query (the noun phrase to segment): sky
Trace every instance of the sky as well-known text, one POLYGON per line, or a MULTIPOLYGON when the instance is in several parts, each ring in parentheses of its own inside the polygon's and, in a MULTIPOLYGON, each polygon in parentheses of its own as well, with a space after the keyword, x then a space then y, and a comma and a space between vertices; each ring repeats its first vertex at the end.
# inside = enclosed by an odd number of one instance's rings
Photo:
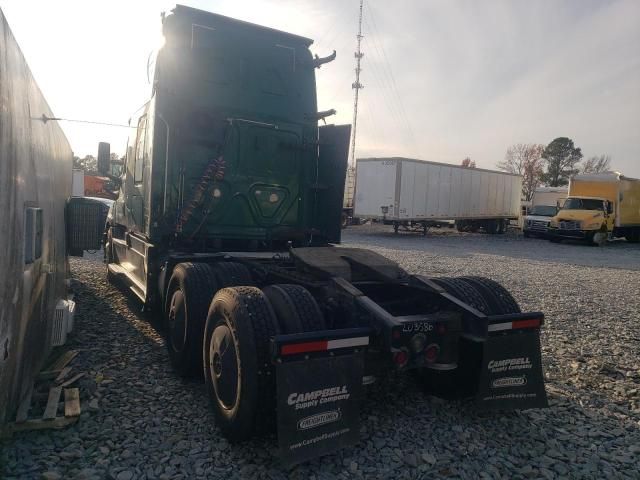
MULTIPOLYGON (((467 156, 483 168, 495 168, 510 145, 517 143, 547 143, 559 136, 571 137, 586 157, 608 153, 612 158, 612 167, 629 176, 640 177, 640 0, 483 0, 365 0, 363 27, 363 56, 356 149, 356 157, 401 156, 458 164, 467 156)), ((111 0, 107 2, 87 0, 0 0, 1 7, 40 87, 57 117, 126 124, 131 114, 149 98, 150 90, 146 69, 149 55, 161 42, 160 12, 170 10, 174 2, 159 0, 111 0)), ((352 123, 353 109, 354 54, 358 19, 358 0, 183 0, 183 4, 313 38, 312 53, 324 56, 337 49, 337 60, 317 70, 318 110, 337 109, 333 123, 352 123)), ((97 154, 98 141, 109 141, 113 152, 124 153, 128 128, 60 122, 76 155, 97 154)))

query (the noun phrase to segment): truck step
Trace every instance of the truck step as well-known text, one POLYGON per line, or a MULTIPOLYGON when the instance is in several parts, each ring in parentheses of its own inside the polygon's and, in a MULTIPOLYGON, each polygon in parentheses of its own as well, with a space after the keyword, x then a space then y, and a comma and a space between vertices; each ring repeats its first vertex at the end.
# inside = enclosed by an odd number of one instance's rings
POLYGON ((117 264, 111 263, 109 263, 107 269, 108 267, 109 272, 114 275, 126 275, 127 271, 121 266, 117 264))

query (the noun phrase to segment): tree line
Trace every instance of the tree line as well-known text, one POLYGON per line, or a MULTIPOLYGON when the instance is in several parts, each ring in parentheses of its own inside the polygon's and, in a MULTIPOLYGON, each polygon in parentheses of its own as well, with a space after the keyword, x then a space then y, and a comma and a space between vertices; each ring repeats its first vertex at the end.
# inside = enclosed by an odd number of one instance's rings
MULTIPOLYGON (((86 174, 93 175, 98 175, 97 160, 95 156, 91 155, 87 155, 83 158, 73 155, 73 169, 80 169, 84 170, 86 174)), ((110 161, 123 161, 125 156, 121 157, 115 153, 110 153, 110 161)))
POLYGON ((539 144, 527 144, 521 143, 513 145, 507 149, 504 161, 498 163, 497 168, 507 172, 522 175, 523 179, 522 193, 525 200, 530 200, 536 188, 542 185, 554 187, 567 185, 571 177, 579 173, 598 173, 611 170, 611 157, 607 155, 593 156, 582 161, 583 157, 581 149, 575 146, 572 139, 565 137, 558 137, 546 146, 539 144))

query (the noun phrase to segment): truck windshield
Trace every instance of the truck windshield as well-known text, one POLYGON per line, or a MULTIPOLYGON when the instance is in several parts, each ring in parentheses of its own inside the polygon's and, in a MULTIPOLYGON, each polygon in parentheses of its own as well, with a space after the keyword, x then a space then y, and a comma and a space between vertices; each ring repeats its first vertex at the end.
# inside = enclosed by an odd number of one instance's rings
POLYGON ((558 210, 556 206, 540 205, 532 207, 528 214, 532 215, 543 216, 547 216, 551 217, 556 215, 557 211, 558 210))
POLYGON ((564 204, 562 210, 604 210, 603 201, 594 199, 568 198, 564 204))

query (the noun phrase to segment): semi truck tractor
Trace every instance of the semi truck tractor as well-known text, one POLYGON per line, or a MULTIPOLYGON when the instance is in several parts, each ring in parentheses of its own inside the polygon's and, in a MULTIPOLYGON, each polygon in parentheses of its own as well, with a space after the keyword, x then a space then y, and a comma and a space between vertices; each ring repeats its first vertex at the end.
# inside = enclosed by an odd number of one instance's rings
POLYGON ((608 239, 625 237, 628 242, 640 242, 640 180, 624 176, 618 172, 603 172, 605 173, 575 175, 570 181, 568 196, 562 207, 549 223, 548 234, 552 242, 559 242, 565 239, 580 239, 589 244, 604 244, 608 239))
POLYGON ((427 390, 439 395, 475 398, 480 408, 519 409, 546 406, 539 337, 543 313, 522 311, 507 289, 483 277, 431 278, 406 272, 394 262, 370 250, 339 246, 350 126, 319 126, 314 70, 327 59, 311 56, 309 39, 179 5, 163 19, 164 45, 157 55, 151 98, 133 118, 119 196, 111 209, 103 239, 108 278, 127 286, 145 306, 163 319, 168 356, 178 375, 203 377, 219 429, 230 441, 242 441, 275 429, 284 463, 297 463, 359 441, 359 407, 367 384, 387 378, 387 372, 415 371, 427 390))
POLYGON ((425 235, 429 227, 439 225, 448 220, 454 220, 458 231, 475 232, 481 229, 488 233, 505 233, 509 220, 519 219, 520 197, 522 176, 507 173, 420 160, 394 157, 390 158, 365 158, 357 160, 355 196, 355 217, 375 219, 392 226, 397 234, 400 229, 421 231, 425 235))

